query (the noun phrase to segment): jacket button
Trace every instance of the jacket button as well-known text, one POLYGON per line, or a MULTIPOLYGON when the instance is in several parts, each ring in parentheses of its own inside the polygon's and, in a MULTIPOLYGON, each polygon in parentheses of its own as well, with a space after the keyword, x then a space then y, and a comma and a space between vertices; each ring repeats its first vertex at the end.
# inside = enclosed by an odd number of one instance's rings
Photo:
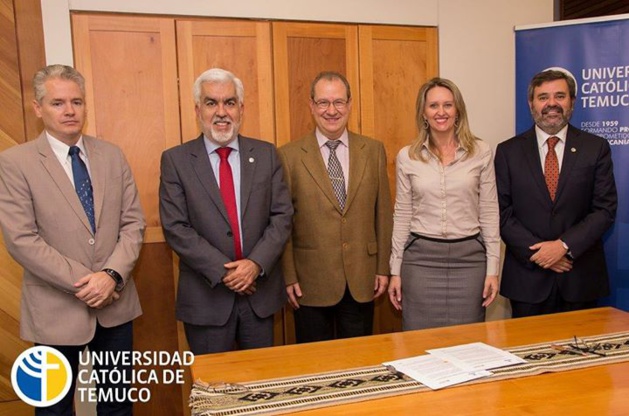
POLYGON ((228 237, 232 237, 233 235, 232 231, 228 231, 227 234, 228 237))
POLYGON ((95 243, 95 239, 91 238, 88 240, 88 244, 90 245, 94 245, 95 243))

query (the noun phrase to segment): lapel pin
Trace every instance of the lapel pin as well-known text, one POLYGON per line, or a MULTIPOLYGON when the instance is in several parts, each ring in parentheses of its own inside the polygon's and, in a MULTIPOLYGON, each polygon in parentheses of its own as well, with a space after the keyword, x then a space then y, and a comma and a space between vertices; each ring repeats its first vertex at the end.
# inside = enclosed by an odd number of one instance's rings
POLYGON ((250 157, 248 161, 250 162, 248 163, 252 163, 256 160, 252 157, 250 157))
POLYGON ((576 152, 576 148, 573 147, 570 149, 572 153, 575 153, 576 152))

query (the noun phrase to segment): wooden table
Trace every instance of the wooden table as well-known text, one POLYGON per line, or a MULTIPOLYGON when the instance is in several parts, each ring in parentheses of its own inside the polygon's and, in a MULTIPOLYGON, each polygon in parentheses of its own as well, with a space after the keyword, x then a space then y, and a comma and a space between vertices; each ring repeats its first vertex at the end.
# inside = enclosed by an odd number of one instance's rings
MULTIPOLYGON (((424 354, 426 349, 443 347, 479 341, 498 347, 511 347, 570 338, 575 335, 582 337, 629 330, 629 313, 610 308, 599 308, 592 310, 484 323, 315 343, 198 356, 191 368, 193 379, 199 378, 211 382, 244 382, 374 365, 391 360, 424 354)), ((556 416, 595 415, 629 415, 629 362, 564 372, 465 386, 455 386, 442 390, 417 393, 299 412, 299 416, 322 415, 419 415, 423 416, 478 415, 546 415, 556 416)))

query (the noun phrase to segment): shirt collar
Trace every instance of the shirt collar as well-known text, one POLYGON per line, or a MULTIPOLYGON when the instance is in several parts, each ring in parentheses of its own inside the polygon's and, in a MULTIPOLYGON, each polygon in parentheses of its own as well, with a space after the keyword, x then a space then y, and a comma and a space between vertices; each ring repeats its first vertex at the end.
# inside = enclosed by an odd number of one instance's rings
MULTIPOLYGON (((53 151, 61 161, 68 157, 69 153, 70 146, 69 146, 60 140, 51 135, 47 130, 46 132, 46 136, 49 143, 53 151)), ((84 158, 88 157, 86 149, 82 139, 82 134, 79 139, 75 145, 79 147, 84 158)))
MULTIPOLYGON (((322 148, 329 139, 317 128, 315 130, 315 135, 320 149, 321 148, 322 148)), ((349 138, 347 129, 345 129, 341 136, 337 140, 341 142, 344 146, 348 148, 349 146, 349 138)))
POLYGON ((535 128, 536 136, 537 140, 538 148, 542 148, 545 144, 548 138, 553 136, 559 138, 560 142, 565 144, 567 135, 568 125, 564 126, 557 134, 552 135, 545 132, 538 126, 536 124, 535 128))
MULTIPOLYGON (((204 138, 204 142, 208 155, 216 151, 217 148, 223 147, 211 141, 204 135, 203 138, 204 138)), ((239 150, 239 135, 237 138, 233 140, 229 143, 226 146, 238 152, 239 150)))
MULTIPOLYGON (((420 149, 424 152, 427 152, 431 157, 437 158, 437 157, 431 150, 429 146, 429 140, 425 140, 422 144, 422 149, 420 149)), ((462 148, 460 141, 459 143, 458 141, 457 146, 455 153, 455 160, 458 160, 458 156, 459 156, 467 152, 463 147, 462 148)))

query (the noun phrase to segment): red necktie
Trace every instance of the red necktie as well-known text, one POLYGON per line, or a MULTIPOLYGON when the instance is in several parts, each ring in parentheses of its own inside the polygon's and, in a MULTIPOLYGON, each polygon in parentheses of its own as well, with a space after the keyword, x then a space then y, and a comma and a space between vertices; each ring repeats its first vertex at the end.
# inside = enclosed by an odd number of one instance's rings
POLYGON ((545 161, 544 170, 545 179, 549 192, 551 198, 554 202, 556 194, 559 176, 559 165, 557 155, 555 151, 555 147, 559 140, 559 138, 552 136, 547 139, 548 150, 545 161))
POLYGON ((219 173, 220 190, 222 198, 226 208, 233 236, 234 240, 235 259, 237 260, 242 259, 241 239, 240 237, 238 217, 237 207, 235 194, 233 177, 231 167, 228 160, 229 154, 231 153, 232 149, 228 147, 223 147, 216 149, 216 151, 220 158, 219 173))

